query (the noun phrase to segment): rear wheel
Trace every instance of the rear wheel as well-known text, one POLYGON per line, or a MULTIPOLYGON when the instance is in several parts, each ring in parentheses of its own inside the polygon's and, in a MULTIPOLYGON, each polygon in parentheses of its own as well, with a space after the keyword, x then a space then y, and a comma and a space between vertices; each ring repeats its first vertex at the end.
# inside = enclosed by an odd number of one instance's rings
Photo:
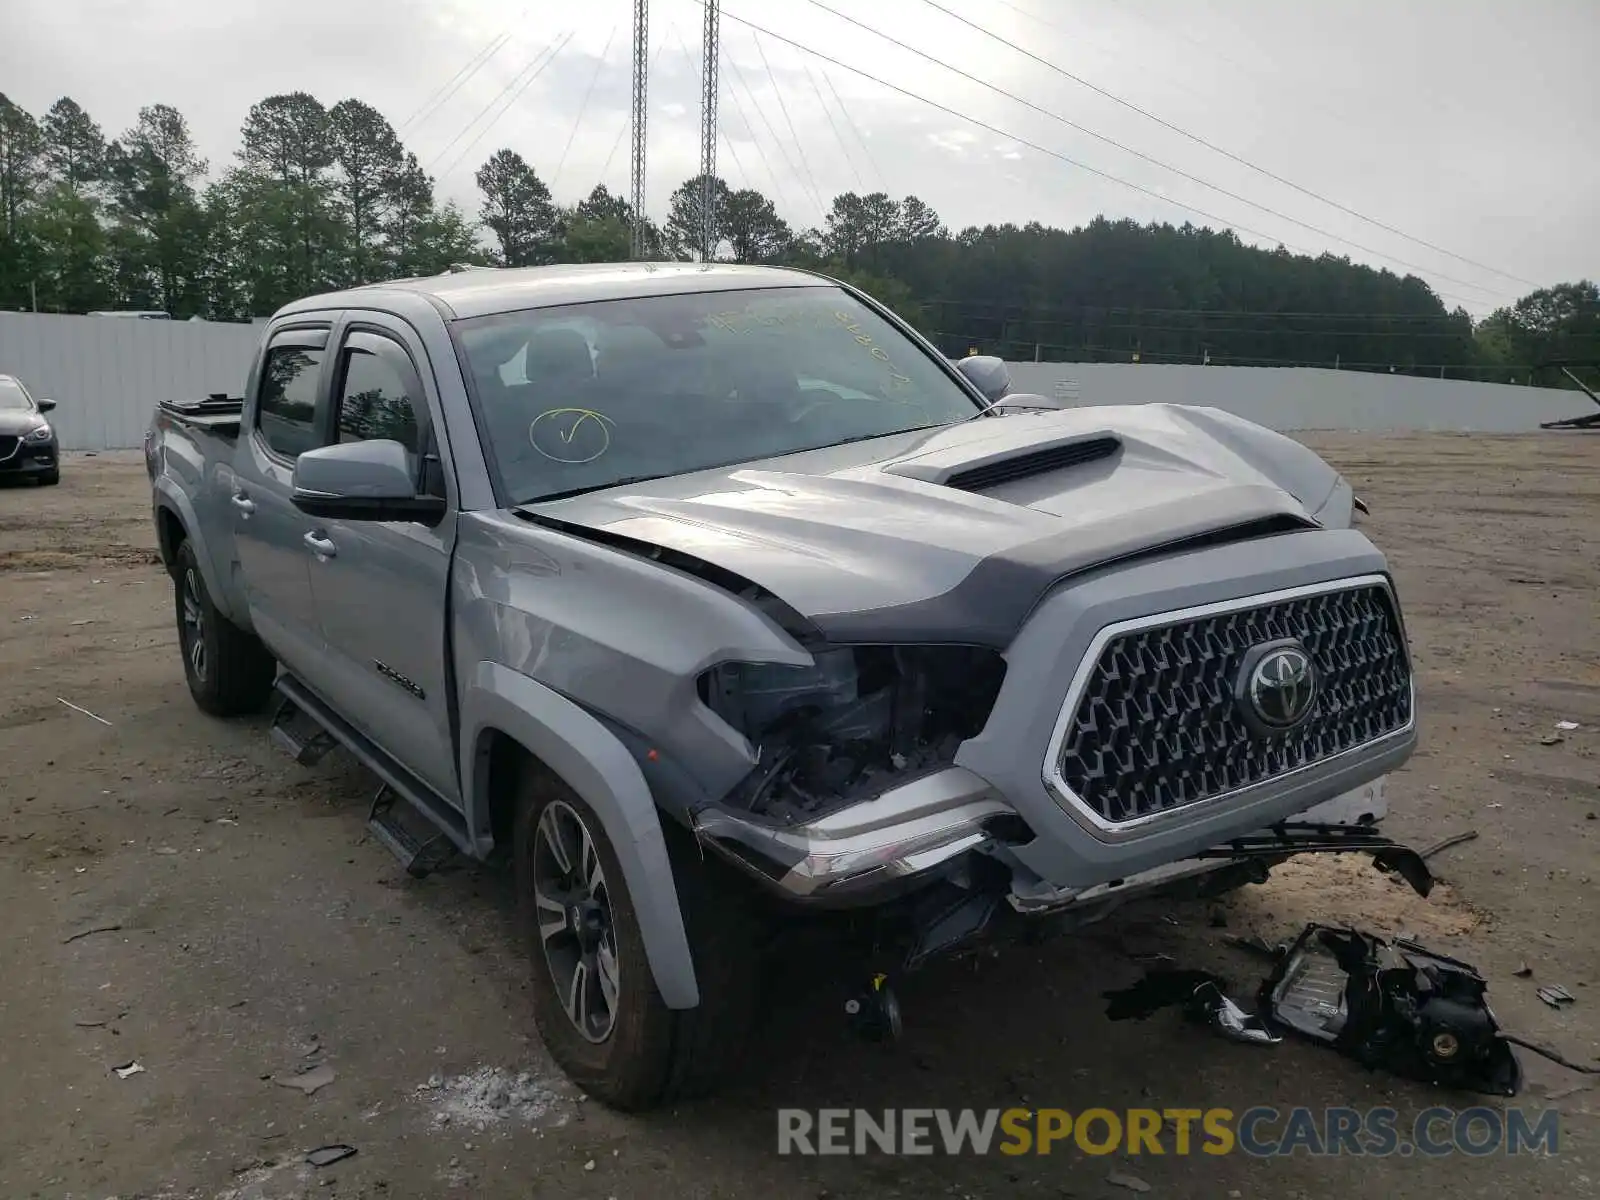
POLYGON ((516 815, 514 851, 524 937, 531 963, 533 1007, 541 1036, 554 1061, 585 1091, 618 1110, 639 1111, 708 1092, 737 1064, 754 1013, 757 966, 753 923, 734 894, 716 891, 717 880, 694 855, 674 855, 675 875, 700 993, 700 1005, 694 1010, 669 1010, 656 989, 635 907, 616 854, 596 813, 578 796, 547 772, 527 772, 516 815))
POLYGON ((173 572, 176 618, 185 674, 191 694, 199 708, 213 716, 230 717, 259 711, 270 694, 276 671, 275 661, 258 639, 229 622, 211 602, 192 544, 185 539, 176 549, 173 572))

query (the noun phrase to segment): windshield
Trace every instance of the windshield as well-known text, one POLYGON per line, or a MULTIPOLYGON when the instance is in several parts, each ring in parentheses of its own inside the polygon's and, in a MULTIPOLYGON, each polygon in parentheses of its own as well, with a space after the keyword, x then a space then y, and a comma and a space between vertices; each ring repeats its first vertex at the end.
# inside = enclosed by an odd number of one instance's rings
POLYGON ((670 475, 948 423, 972 416, 978 404, 911 340, 840 288, 797 287, 637 298, 529 310, 459 321, 456 328, 464 366, 473 378, 482 436, 493 454, 503 495, 514 504, 604 487, 626 480, 670 475))
POLYGON ((17 381, 7 378, 0 378, 0 410, 32 410, 33 406, 28 394, 17 381))

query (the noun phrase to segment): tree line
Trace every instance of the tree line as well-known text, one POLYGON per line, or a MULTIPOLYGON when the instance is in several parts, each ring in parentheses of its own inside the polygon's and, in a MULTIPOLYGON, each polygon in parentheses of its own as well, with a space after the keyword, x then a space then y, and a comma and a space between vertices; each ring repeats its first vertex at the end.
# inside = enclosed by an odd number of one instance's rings
MULTIPOLYGON (((920 198, 848 192, 834 197, 819 228, 794 228, 760 190, 694 177, 671 192, 664 220, 645 219, 641 233, 650 259, 702 258, 702 204, 713 198, 711 257, 727 261, 792 265, 819 270, 862 285, 912 321, 950 354, 974 350, 1025 359, 1274 365, 1298 364, 1566 385, 1561 362, 1583 374, 1600 355, 1600 287, 1587 280, 1537 291, 1475 323, 1463 308, 1449 309, 1426 282, 1329 254, 1313 257, 1247 246, 1231 230, 1098 218, 1071 231, 1033 223, 948 228, 920 198)), ((111 139, 80 105, 64 96, 37 118, 0 93, 0 308, 63 312, 140 308, 216 320, 249 320, 305 294, 382 279, 438 273, 455 263, 513 265, 626 260, 630 255, 633 206, 601 184, 575 205, 558 204, 534 165, 511 147, 494 151, 474 174, 482 204, 475 215, 435 196, 435 182, 384 115, 357 98, 326 105, 308 93, 270 95, 249 109, 233 160, 215 172, 198 152, 183 113, 162 103, 142 108, 133 126, 111 139)))

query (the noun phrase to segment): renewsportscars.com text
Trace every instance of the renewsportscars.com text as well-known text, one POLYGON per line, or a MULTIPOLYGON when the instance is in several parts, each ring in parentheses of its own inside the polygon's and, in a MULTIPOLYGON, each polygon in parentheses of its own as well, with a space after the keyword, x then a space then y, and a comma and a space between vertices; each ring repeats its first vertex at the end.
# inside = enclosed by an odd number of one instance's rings
POLYGON ((844 1155, 878 1153, 898 1155, 1047 1155, 1057 1148, 1093 1155, 1246 1155, 1260 1157, 1296 1155, 1425 1156, 1558 1153, 1559 1123, 1558 1110, 1432 1107, 1405 1121, 1393 1108, 1279 1108, 1261 1106, 1237 1112, 1227 1108, 1087 1109, 1075 1113, 1065 1109, 778 1109, 778 1153, 784 1155, 844 1155))

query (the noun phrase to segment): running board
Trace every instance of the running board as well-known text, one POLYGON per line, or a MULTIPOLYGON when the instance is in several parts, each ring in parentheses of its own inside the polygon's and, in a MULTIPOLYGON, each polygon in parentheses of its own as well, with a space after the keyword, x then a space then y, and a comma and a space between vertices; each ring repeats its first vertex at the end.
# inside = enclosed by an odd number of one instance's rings
POLYGON ((290 710, 280 736, 278 716, 274 717, 273 738, 300 762, 314 762, 326 753, 314 737, 302 738, 306 724, 314 725, 330 747, 339 743, 382 781, 368 813, 368 829, 377 841, 391 851, 409 873, 420 877, 438 868, 455 851, 473 854, 464 814, 333 711, 292 676, 280 675, 276 687, 283 698, 278 713, 290 710), (312 758, 303 757, 313 743, 319 748, 312 758), (427 826, 420 834, 415 825, 427 826))
POLYGON ((325 728, 312 716, 304 712, 289 694, 280 691, 279 700, 272 717, 270 732, 273 742, 298 763, 308 766, 315 765, 338 744, 325 728))

